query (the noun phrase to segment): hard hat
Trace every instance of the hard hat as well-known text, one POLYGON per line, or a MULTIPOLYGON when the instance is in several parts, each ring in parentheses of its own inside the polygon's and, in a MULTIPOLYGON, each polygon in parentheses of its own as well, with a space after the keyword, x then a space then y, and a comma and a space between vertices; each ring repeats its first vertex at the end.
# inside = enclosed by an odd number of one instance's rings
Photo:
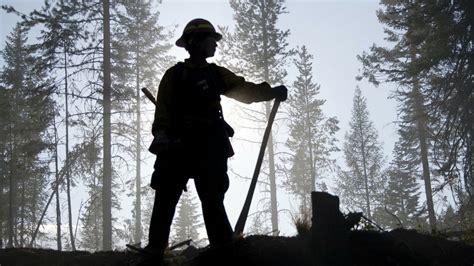
POLYGON ((222 39, 222 35, 216 32, 216 31, 214 27, 210 22, 206 20, 201 18, 197 18, 190 21, 185 27, 181 36, 176 42, 175 44, 179 47, 185 47, 186 43, 186 38, 189 34, 200 33, 207 33, 212 36, 218 41, 222 39))

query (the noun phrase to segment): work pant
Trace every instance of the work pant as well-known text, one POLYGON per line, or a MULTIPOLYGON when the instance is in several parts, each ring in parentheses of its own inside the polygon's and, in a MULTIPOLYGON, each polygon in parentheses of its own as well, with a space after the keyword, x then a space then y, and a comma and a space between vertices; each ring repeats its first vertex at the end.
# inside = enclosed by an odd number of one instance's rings
POLYGON ((202 210, 209 241, 212 246, 218 246, 231 242, 233 232, 226 213, 224 205, 224 196, 229 186, 229 179, 227 173, 227 156, 216 156, 212 154, 212 148, 202 156, 194 159, 192 163, 188 161, 189 165, 183 164, 183 158, 179 158, 179 154, 174 158, 159 160, 155 163, 155 171, 154 175, 158 175, 152 183, 152 187, 156 190, 155 199, 151 220, 149 232, 149 246, 164 249, 167 245, 171 226, 175 211, 176 206, 189 178, 192 177, 202 205, 202 210))

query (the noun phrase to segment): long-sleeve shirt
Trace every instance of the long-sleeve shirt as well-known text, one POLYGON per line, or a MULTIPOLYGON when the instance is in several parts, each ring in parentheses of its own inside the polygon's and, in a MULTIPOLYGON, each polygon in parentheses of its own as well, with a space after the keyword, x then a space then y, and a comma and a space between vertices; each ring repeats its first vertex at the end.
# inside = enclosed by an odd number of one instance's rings
MULTIPOLYGON (((166 71, 160 83, 157 98, 157 103, 155 113, 155 117, 152 130, 154 134, 159 130, 165 130, 169 129, 174 118, 173 114, 175 107, 187 91, 182 88, 186 82, 186 72, 198 72, 207 78, 196 83, 203 88, 194 89, 195 90, 206 90, 207 86, 214 82, 214 86, 218 87, 218 94, 227 96, 241 102, 249 104, 255 102, 267 101, 275 98, 276 94, 269 84, 264 82, 258 84, 246 81, 244 78, 235 74, 226 68, 212 64, 208 64, 201 66, 194 66, 186 60, 182 65, 182 71, 177 70, 177 64, 166 71)), ((220 108, 220 97, 214 101, 220 108)), ((193 103, 193 105, 206 104, 206 103, 193 103)), ((196 102, 201 99, 195 99, 196 102)))

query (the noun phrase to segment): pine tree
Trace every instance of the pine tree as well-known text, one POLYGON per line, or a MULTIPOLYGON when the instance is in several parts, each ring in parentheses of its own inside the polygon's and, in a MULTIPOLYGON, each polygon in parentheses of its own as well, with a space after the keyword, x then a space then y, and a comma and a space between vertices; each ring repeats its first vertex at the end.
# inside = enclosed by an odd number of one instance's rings
MULTIPOLYGON (((108 42, 103 41, 103 31, 97 31, 97 28, 103 28, 105 12, 103 2, 77 1, 61 1, 53 5, 49 1, 45 1, 44 7, 40 10, 36 10, 27 15, 22 15, 23 24, 29 27, 42 26, 49 30, 42 31, 42 42, 37 45, 44 50, 42 60, 44 68, 55 68, 60 61, 64 60, 64 70, 67 66, 67 56, 75 55, 74 62, 74 71, 76 75, 90 75, 90 80, 82 91, 75 94, 86 101, 95 100, 99 102, 97 92, 103 96, 99 103, 105 105, 102 111, 106 114, 103 120, 104 138, 109 143, 104 143, 104 166, 105 186, 104 190, 106 194, 105 200, 108 204, 109 187, 112 172, 110 160, 110 135, 106 129, 110 129, 108 105, 109 101, 109 86, 99 89, 100 82, 94 79, 106 80, 109 75, 103 74, 109 69, 104 61, 97 58, 97 54, 105 55, 111 51, 96 44, 103 44, 108 42), (64 59, 59 53, 64 53, 64 59), (102 36, 98 37, 101 32, 102 36)), ((73 235, 71 210, 69 206, 69 221, 70 243, 71 248, 75 250, 75 243, 73 235)), ((104 219, 105 225, 109 230, 104 230, 107 234, 112 232, 108 219, 104 219)), ((66 89, 68 78, 72 77, 66 71, 63 79, 66 89)), ((111 214, 110 205, 104 204, 104 213, 111 214)), ((21 14, 12 7, 2 7, 12 13, 21 14)), ((66 172, 70 169, 68 161, 64 164, 66 172)), ((68 189, 72 181, 66 181, 68 189)), ((67 107, 68 101, 66 96, 65 104, 67 107)), ((69 121, 68 116, 66 112, 66 121, 69 121)), ((68 199, 69 205, 72 200, 68 199)), ((97 108, 93 111, 98 112, 97 108)), ((105 21, 109 21, 108 17, 105 21)))
POLYGON ((381 22, 386 25, 387 40, 393 43, 393 48, 385 48, 374 45, 369 53, 365 53, 359 57, 364 67, 363 76, 376 84, 382 81, 394 82, 400 85, 395 94, 401 102, 414 101, 411 112, 415 113, 412 122, 417 125, 425 188, 431 230, 436 230, 436 216, 432 201, 431 174, 436 166, 439 173, 444 175, 446 184, 458 178, 463 185, 466 196, 459 197, 464 202, 472 201, 473 174, 472 165, 472 121, 474 117, 471 108, 474 104, 472 93, 473 81, 472 55, 473 51, 471 32, 473 21, 473 11, 474 5, 472 1, 435 1, 421 0, 413 2, 405 1, 382 1, 383 9, 377 13, 381 22))
MULTIPOLYGON (((56 54, 63 49, 59 44, 63 43, 59 37, 63 34, 74 36, 73 40, 80 40, 72 45, 67 45, 68 57, 73 56, 74 65, 70 66, 71 71, 66 76, 73 80, 73 76, 78 77, 88 76, 88 83, 72 84, 72 86, 76 110, 92 113, 102 113, 102 117, 94 116, 97 120, 103 122, 101 127, 104 132, 102 143, 104 154, 102 158, 104 165, 102 173, 105 181, 101 183, 104 195, 102 207, 104 212, 103 224, 104 228, 103 233, 104 249, 110 249, 112 241, 112 222, 111 209, 118 206, 114 201, 113 191, 114 183, 113 176, 119 174, 114 170, 124 166, 129 166, 127 162, 132 160, 122 157, 124 149, 130 149, 124 140, 123 134, 131 131, 123 131, 123 121, 129 121, 131 117, 124 114, 131 110, 126 110, 130 104, 130 95, 125 88, 121 87, 115 83, 111 89, 108 85, 112 82, 108 73, 119 70, 109 67, 108 61, 114 62, 114 54, 107 48, 109 41, 107 41, 110 31, 118 29, 119 20, 118 16, 125 6, 134 6, 133 2, 122 2, 61 1, 53 5, 47 0, 42 10, 33 12, 27 16, 23 16, 25 24, 31 27, 38 25, 44 26, 50 30, 41 44, 46 46, 45 58, 47 62, 52 64, 57 61, 56 54), (111 146, 118 147, 116 154, 111 154, 111 146)), ((148 38, 158 38, 163 36, 156 36, 152 34, 146 34, 142 35, 142 41, 148 38)), ((79 121, 70 121, 71 124, 82 125, 79 121)), ((6 7, 7 11, 18 13, 12 8, 6 7)), ((163 67, 164 60, 159 63, 159 68, 163 67)), ((140 63, 146 65, 145 59, 140 63)), ((132 130, 135 135, 138 130, 132 130)), ((80 114, 74 114, 75 118, 80 114)), ((117 34, 123 33, 118 30, 117 34)), ((163 56, 158 59, 165 59, 163 56)))
POLYGON ((26 30, 18 24, 7 38, 6 46, 2 53, 5 64, 0 74, 2 93, 6 101, 4 108, 6 120, 3 120, 0 135, 2 146, 5 147, 2 173, 6 173, 3 180, 8 182, 7 192, 8 196, 7 227, 7 233, 8 237, 7 246, 11 247, 28 245, 42 207, 44 203, 44 190, 47 180, 47 161, 40 159, 40 155, 48 150, 49 144, 44 136, 53 116, 52 108, 53 104, 51 97, 53 91, 44 71, 35 65, 38 60, 36 51, 33 46, 27 44, 26 30))
POLYGON ((174 224, 175 230, 175 234, 173 240, 178 243, 186 240, 191 239, 196 242, 199 238, 198 230, 202 225, 199 219, 198 208, 198 203, 195 202, 195 198, 191 196, 189 189, 186 193, 183 193, 179 203, 177 216, 174 224))
POLYGON ((247 235, 259 235, 268 234, 272 230, 266 225, 269 224, 265 222, 267 214, 263 212, 255 212, 252 217, 251 223, 249 226, 247 235))
MULTIPOLYGON (((115 5, 106 0, 101 2, 81 1, 64 1, 53 7, 47 0, 45 3, 45 8, 40 11, 33 11, 26 19, 25 23, 28 25, 39 25, 50 24, 69 29, 74 29, 79 37, 84 40, 85 47, 78 48, 78 56, 77 60, 78 64, 83 69, 76 71, 83 75, 88 75, 92 78, 81 91, 75 95, 84 100, 84 102, 95 101, 101 108, 95 108, 93 112, 98 112, 102 111, 102 128, 103 132, 102 136, 103 158, 102 202, 103 220, 103 248, 109 251, 112 247, 112 186, 113 182, 112 178, 113 172, 112 166, 111 139, 111 98, 112 96, 110 84, 110 11, 115 5), (96 30, 99 28, 103 29, 100 31, 96 30)), ((70 226, 71 236, 71 246, 74 250, 74 240, 72 236, 72 226, 70 226)), ((53 38, 52 43, 54 48, 54 43, 60 44, 63 42, 55 42, 53 38)))
POLYGON ((420 215, 420 211, 418 202, 420 193, 417 181, 420 177, 419 166, 420 162, 418 156, 412 156, 413 152, 410 146, 404 146, 408 143, 412 142, 415 137, 410 131, 405 132, 401 132, 399 140, 395 144, 393 155, 393 159, 389 168, 386 174, 387 179, 387 186, 384 193, 384 210, 381 212, 389 212, 393 217, 385 216, 385 220, 378 219, 379 222, 391 228, 400 226, 407 227, 413 227, 417 226, 418 220, 420 215), (395 221, 393 215, 397 217, 395 221))
MULTIPOLYGON (((69 151, 69 142, 70 138, 69 133, 70 126, 69 125, 70 118, 69 105, 70 90, 69 85, 69 71, 78 69, 78 67, 70 67, 73 63, 71 58, 79 53, 78 51, 77 44, 84 39, 77 23, 66 23, 67 17, 60 11, 64 3, 56 3, 58 8, 49 9, 47 6, 42 10, 49 15, 44 19, 42 24, 47 30, 43 31, 40 37, 42 45, 41 46, 42 58, 41 63, 43 68, 50 70, 53 74, 50 75, 56 79, 56 86, 63 88, 64 100, 65 152, 65 157, 63 165, 65 175, 68 212, 68 217, 69 237, 72 250, 76 249, 73 230, 72 211, 71 186, 74 183, 70 174, 69 151)), ((60 224, 59 191, 56 192, 57 204, 57 226, 58 250, 62 249, 60 241, 61 231, 60 224)), ((31 27, 36 21, 32 20, 27 23, 31 27)), ((55 124, 54 135, 57 136, 57 129, 55 124)), ((62 93, 58 93, 60 98, 62 93)), ((56 146, 60 143, 56 141, 56 146)), ((58 156, 56 153, 56 161, 58 156)))
POLYGON ((331 152, 336 150, 334 133, 338 130, 337 121, 335 117, 326 118, 321 109, 326 100, 318 99, 320 86, 312 82, 313 75, 312 72, 312 62, 313 56, 309 54, 305 46, 303 46, 297 50, 298 58, 293 61, 298 70, 299 74, 296 80, 293 84, 292 93, 289 97, 288 102, 288 109, 290 136, 287 143, 292 155, 288 158, 290 166, 285 184, 291 192, 300 198, 302 205, 302 212, 310 212, 310 198, 311 192, 318 189, 323 190, 324 185, 322 181, 324 171, 330 170, 330 166, 335 161, 330 158, 331 152), (320 185, 315 181, 319 179, 320 185))
POLYGON ((102 225, 103 221, 102 210, 102 195, 101 191, 102 185, 102 152, 101 154, 102 144, 100 140, 101 132, 101 128, 97 124, 97 118, 100 114, 92 112, 85 112, 85 114, 80 114, 78 118, 81 120, 80 131, 77 137, 83 140, 74 146, 70 154, 71 162, 71 174, 84 181, 88 196, 84 203, 85 207, 81 217, 81 229, 80 231, 81 239, 80 243, 81 247, 90 250, 101 250, 103 243, 102 225))
POLYGON ((462 230, 461 223, 461 222, 458 215, 455 211, 451 205, 449 205, 442 215, 441 223, 444 230, 455 231, 462 230))
MULTIPOLYGON (((159 12, 153 12, 154 7, 151 1, 123 2, 124 11, 117 10, 118 23, 114 29, 114 37, 112 41, 112 60, 113 87, 120 88, 120 96, 126 104, 119 108, 126 111, 120 131, 124 135, 135 135, 134 149, 129 150, 131 156, 135 158, 135 198, 133 216, 134 214, 134 243, 142 242, 142 209, 141 205, 142 199, 141 167, 142 157, 141 152, 144 148, 141 133, 143 129, 142 109, 141 104, 143 96, 140 90, 143 87, 156 88, 158 83, 157 77, 161 76, 172 61, 168 53, 171 47, 169 42, 170 36, 163 27, 158 24, 159 12), (130 121, 130 117, 136 123, 132 130, 126 121, 130 121), (130 115, 133 111, 134 115, 130 115)), ((128 139, 132 136, 123 136, 128 139)))
MULTIPOLYGON (((289 35, 289 30, 278 30, 277 23, 279 16, 285 13, 284 0, 254 0, 248 1, 230 0, 230 5, 234 11, 235 28, 235 32, 231 33, 224 28, 220 28, 224 34, 222 44, 226 50, 233 56, 232 60, 222 63, 227 66, 246 77, 255 82, 267 81, 270 85, 281 85, 287 73, 284 68, 287 63, 287 59, 290 53, 287 48, 288 44, 286 39, 289 35)), ((270 208, 272 228, 273 233, 278 235, 278 213, 276 183, 275 150, 276 148, 273 137, 270 136, 267 148, 268 175, 270 186, 268 190, 270 191, 270 208)), ((262 112, 253 112, 249 119, 255 121, 266 122, 271 109, 271 102, 265 103, 263 114, 265 117, 261 117, 262 112)), ((223 57, 227 59, 230 57, 223 57)))
POLYGON ((102 20, 103 43, 102 52, 103 66, 102 70, 103 78, 102 104, 103 112, 103 169, 102 194, 103 238, 103 250, 112 250, 112 171, 111 136, 111 83, 110 32, 110 0, 104 0, 102 3, 102 9, 103 13, 102 20))
POLYGON ((352 208, 356 208, 366 213, 368 218, 372 220, 372 212, 374 208, 381 205, 382 196, 381 193, 384 187, 384 181, 382 176, 383 158, 382 149, 378 139, 378 134, 372 122, 369 117, 366 100, 363 96, 359 87, 357 87, 354 95, 351 120, 349 124, 350 129, 346 133, 343 148, 344 156, 348 170, 346 171, 341 170, 339 174, 338 183, 338 188, 339 194, 343 203, 352 208))
POLYGON ((7 159, 8 149, 7 151, 8 144, 3 137, 5 133, 9 131, 10 126, 8 122, 9 118, 8 91, 4 88, 2 83, 0 81, 0 133, 2 137, 0 140, 0 201, 5 204, 0 204, 0 248, 3 248, 4 243, 6 243, 5 238, 7 234, 7 215, 9 204, 4 203, 9 202, 7 193, 8 189, 8 157, 7 159))

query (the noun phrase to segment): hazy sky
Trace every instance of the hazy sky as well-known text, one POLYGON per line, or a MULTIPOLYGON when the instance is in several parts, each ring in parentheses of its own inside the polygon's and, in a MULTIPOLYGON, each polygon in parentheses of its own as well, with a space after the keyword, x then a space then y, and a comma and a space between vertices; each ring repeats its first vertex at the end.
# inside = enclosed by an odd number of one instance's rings
MULTIPOLYGON (((360 86, 363 94, 367 99, 370 117, 379 133, 380 139, 384 144, 385 155, 389 157, 396 137, 395 127, 393 123, 396 119, 395 101, 387 99, 391 87, 383 84, 377 88, 365 82, 359 82, 355 80, 360 64, 355 57, 367 50, 374 43, 383 44, 383 26, 378 22, 375 12, 379 8, 378 1, 359 0, 347 1, 305 1, 289 0, 286 5, 288 14, 282 15, 279 21, 279 28, 292 31, 288 40, 291 47, 306 45, 310 53, 314 55, 313 70, 314 82, 321 85, 320 97, 326 100, 323 110, 327 116, 336 116, 339 120, 341 129, 338 135, 340 148, 351 116, 352 100, 355 87, 360 86)), ((166 26, 178 25, 175 40, 179 37, 184 25, 193 18, 200 17, 208 19, 215 25, 233 26, 232 10, 226 1, 173 0, 169 1, 163 0, 163 4, 159 7, 161 13, 160 18, 161 23, 166 26)), ((226 201, 231 224, 235 224, 249 183, 233 177, 226 201)), ((242 175, 251 177, 257 154, 257 146, 249 148, 236 144, 236 154, 230 165, 242 175)), ((17 18, 1 11, 0 48, 4 48, 5 36, 9 34, 17 18)), ((12 4, 24 13, 41 6, 42 1, 32 1, 20 0, 12 1, 0 0, 1 4, 12 4)), ((295 211, 297 206, 286 194, 285 190, 279 189, 278 193, 280 208, 295 211)), ((288 213, 284 211, 280 214, 282 234, 289 235, 295 232, 288 213)), ((172 49, 181 61, 187 55, 181 48, 172 49)), ((290 70, 286 85, 292 85, 295 72, 290 70)), ((119 216, 128 216, 127 202, 123 202, 124 210, 119 216)), ((151 163, 143 166, 147 174, 151 170, 151 163)), ((342 152, 335 156, 342 163, 342 152)), ((77 193, 75 197, 81 197, 82 193, 77 193)), ((144 182, 148 181, 149 177, 144 177, 144 182)), ((252 208, 257 204, 254 200, 252 208)), ((285 139, 284 135, 278 138, 285 139)), ((259 141, 262 137, 256 136, 259 141)))

